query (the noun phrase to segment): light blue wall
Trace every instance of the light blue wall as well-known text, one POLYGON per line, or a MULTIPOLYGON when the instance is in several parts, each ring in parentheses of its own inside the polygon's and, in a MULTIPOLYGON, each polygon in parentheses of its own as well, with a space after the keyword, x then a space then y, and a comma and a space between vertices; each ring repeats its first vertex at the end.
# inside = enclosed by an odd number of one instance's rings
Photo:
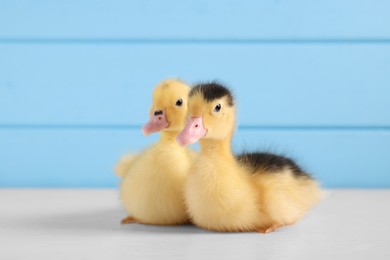
POLYGON ((293 157, 312 173, 327 187, 390 187, 390 2, 386 0, 306 1, 301 0, 247 1, 123 1, 51 1, 47 0, 25 1, 0 1, 0 187, 115 187, 118 181, 111 171, 119 156, 129 151, 138 151, 156 140, 157 136, 143 137, 140 133, 140 127, 146 120, 152 90, 155 84, 168 77, 179 77, 191 83, 214 79, 227 83, 234 91, 239 103, 239 127, 234 142, 234 149, 266 149, 293 157))

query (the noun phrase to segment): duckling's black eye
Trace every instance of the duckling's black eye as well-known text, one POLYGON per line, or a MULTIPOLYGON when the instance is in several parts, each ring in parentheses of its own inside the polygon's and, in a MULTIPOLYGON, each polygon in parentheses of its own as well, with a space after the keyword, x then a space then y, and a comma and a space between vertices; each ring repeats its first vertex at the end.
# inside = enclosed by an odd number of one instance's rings
POLYGON ((177 100, 176 105, 177 106, 182 106, 183 102, 183 101, 184 100, 181 99, 177 100))
POLYGON ((214 109, 215 112, 219 112, 221 109, 221 104, 220 104, 216 105, 216 107, 214 109))

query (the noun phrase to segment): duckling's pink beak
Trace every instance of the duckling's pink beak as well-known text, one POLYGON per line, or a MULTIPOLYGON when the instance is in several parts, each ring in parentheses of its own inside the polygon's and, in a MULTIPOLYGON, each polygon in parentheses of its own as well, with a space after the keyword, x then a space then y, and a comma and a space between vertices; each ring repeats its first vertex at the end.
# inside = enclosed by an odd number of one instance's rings
POLYGON ((177 137, 176 139, 179 144, 179 145, 183 146, 197 142, 198 140, 206 135, 207 131, 207 130, 204 126, 203 121, 203 117, 191 117, 188 121, 185 127, 182 131, 177 137))
POLYGON ((149 135, 153 133, 158 132, 167 127, 168 127, 169 124, 166 119, 165 112, 166 111, 157 111, 159 112, 155 112, 153 116, 150 118, 149 122, 144 125, 142 129, 142 133, 145 135, 149 135))

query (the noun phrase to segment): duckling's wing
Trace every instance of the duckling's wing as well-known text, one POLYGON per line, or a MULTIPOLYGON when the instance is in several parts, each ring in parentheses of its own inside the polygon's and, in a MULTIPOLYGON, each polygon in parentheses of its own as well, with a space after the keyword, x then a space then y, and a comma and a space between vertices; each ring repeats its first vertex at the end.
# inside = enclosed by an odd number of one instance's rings
POLYGON ((253 174, 274 174, 286 172, 287 169, 289 169, 295 177, 306 178, 311 178, 311 176, 300 168, 292 159, 282 156, 270 153, 264 152, 257 152, 249 153, 251 152, 246 152, 236 156, 237 161, 242 165, 251 169, 253 174))
POLYGON ((119 160, 116 164, 114 170, 117 176, 121 178, 123 178, 126 174, 130 168, 132 163, 133 163, 134 159, 137 156, 134 154, 128 154, 119 159, 119 160))

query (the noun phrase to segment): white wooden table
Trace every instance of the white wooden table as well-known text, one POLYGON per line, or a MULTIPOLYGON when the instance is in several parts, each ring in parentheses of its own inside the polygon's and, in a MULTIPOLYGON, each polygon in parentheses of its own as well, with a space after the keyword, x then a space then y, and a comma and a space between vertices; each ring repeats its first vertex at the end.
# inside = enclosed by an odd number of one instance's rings
POLYGON ((17 259, 95 259, 242 259, 317 259, 390 259, 390 190, 334 190, 329 192, 326 198, 299 223, 294 226, 284 228, 268 235, 253 233, 220 233, 204 231, 192 226, 160 227, 134 224, 121 226, 119 222, 125 215, 119 204, 118 195, 115 190, 95 190, 91 189, 75 190, 48 189, 44 190, 14 189, 0 189, 0 260, 17 259))

